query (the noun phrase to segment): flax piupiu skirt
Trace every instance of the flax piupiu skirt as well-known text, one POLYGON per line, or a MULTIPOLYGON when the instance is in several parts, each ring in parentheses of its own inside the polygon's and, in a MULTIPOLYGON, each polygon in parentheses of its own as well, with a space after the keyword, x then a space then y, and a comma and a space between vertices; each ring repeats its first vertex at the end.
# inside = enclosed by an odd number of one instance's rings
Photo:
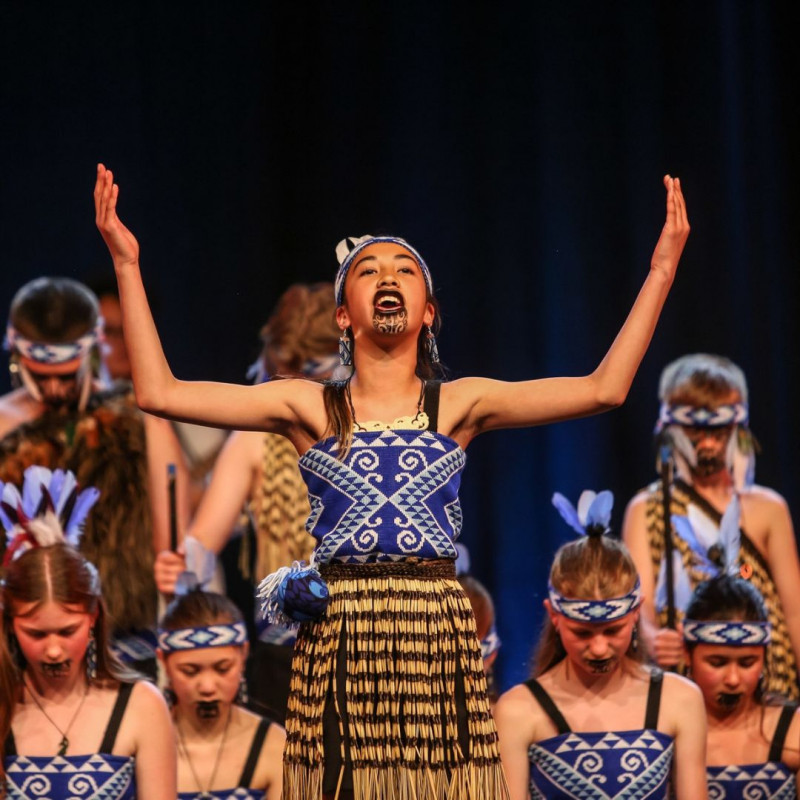
POLYGON ((330 592, 330 602, 322 619, 301 625, 295 647, 286 724, 287 739, 284 757, 284 800, 318 800, 324 794, 352 793, 354 800, 501 800, 509 795, 499 758, 496 730, 489 711, 484 670, 472 609, 455 577, 454 563, 449 560, 411 560, 368 565, 330 564, 321 568, 330 592))

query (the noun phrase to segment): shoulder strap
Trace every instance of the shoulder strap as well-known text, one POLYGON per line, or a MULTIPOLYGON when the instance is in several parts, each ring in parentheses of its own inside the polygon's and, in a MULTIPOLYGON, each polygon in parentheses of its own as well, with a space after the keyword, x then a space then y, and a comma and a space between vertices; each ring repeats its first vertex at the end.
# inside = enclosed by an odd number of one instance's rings
POLYGON ((559 734, 571 733, 571 729, 561 713, 549 695, 536 679, 531 679, 524 684, 531 692, 547 715, 555 725, 559 734))
POLYGON ((781 762, 786 736, 793 717, 798 707, 797 703, 789 703, 784 706, 781 712, 775 732, 772 740, 768 757, 768 762, 781 762))
POLYGON ((644 728, 651 730, 657 730, 661 697, 663 685, 663 671, 660 669, 653 669, 650 679, 647 701, 644 728))
POLYGON ((441 381, 427 381, 425 388, 424 401, 424 411, 427 413, 429 422, 428 427, 429 432, 438 432, 438 416, 441 381))
POLYGON ((117 734, 126 708, 132 692, 134 683, 121 683, 115 704, 99 750, 100 753, 111 754, 113 750, 117 734))
POLYGON ((14 736, 13 731, 9 728, 8 734, 5 741, 3 753, 4 757, 12 757, 17 755, 16 745, 14 736))
POLYGON ((238 784, 238 788, 249 788, 268 729, 270 725, 270 721, 264 718, 261 718, 251 744, 250 750, 238 784))

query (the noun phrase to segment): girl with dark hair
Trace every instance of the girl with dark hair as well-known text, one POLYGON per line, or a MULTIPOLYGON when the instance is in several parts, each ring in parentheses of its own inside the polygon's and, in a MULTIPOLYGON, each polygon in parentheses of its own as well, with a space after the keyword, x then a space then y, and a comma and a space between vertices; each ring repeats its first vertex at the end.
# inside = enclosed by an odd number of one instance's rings
POLYGON ((697 586, 688 605, 683 626, 683 635, 691 677, 702 691, 708 717, 707 776, 710 797, 731 800, 797 798, 797 774, 800 769, 800 718, 796 703, 788 704, 766 696, 766 652, 771 630, 766 608, 758 591, 751 583, 735 575, 724 574, 697 586))
POLYGON ((53 800, 88 798, 170 800, 175 797, 175 759, 174 742, 166 706, 155 688, 121 666, 109 650, 106 614, 97 571, 76 549, 83 519, 98 495, 93 489, 78 493, 73 474, 31 466, 26 472, 22 496, 11 484, 0 484, 0 517, 8 533, 2 589, 4 679, 0 681, 0 736, 5 792, 7 798, 47 797, 53 800))
POLYGON ((99 164, 95 192, 96 223, 112 255, 118 281, 137 397, 141 406, 159 415, 236 428, 265 430, 285 435, 297 449, 312 508, 307 527, 318 541, 314 559, 328 585, 326 589, 307 572, 289 571, 262 585, 265 606, 303 619, 295 649, 284 759, 284 793, 287 800, 333 796, 372 800, 403 796, 429 800, 507 796, 472 611, 454 574, 455 545, 461 523, 458 489, 467 445, 476 435, 493 429, 534 425, 597 413, 622 403, 652 335, 690 229, 679 181, 666 175, 667 217, 643 287, 624 326, 600 365, 588 376, 513 383, 476 378, 436 382, 438 356, 435 339, 438 318, 431 273, 417 250, 404 240, 389 236, 346 239, 337 247, 336 312, 342 361, 353 369, 348 379, 325 385, 297 379, 269 382, 255 387, 176 381, 167 363, 149 310, 140 275, 138 242, 116 216, 118 189, 110 172, 99 164))
POLYGON ((179 582, 177 596, 167 609, 159 627, 159 657, 165 668, 169 687, 174 697, 173 718, 178 740, 178 796, 180 800, 220 799, 277 800, 281 797, 282 775, 281 755, 285 739, 284 729, 236 704, 246 700, 244 685, 244 667, 248 649, 246 629, 239 609, 228 598, 194 588, 186 593, 179 582))
POLYGON ((550 573, 545 625, 537 650, 533 679, 504 693, 495 710, 501 752, 512 800, 600 797, 634 800, 667 799, 670 780, 677 800, 701 800, 706 797, 704 774, 705 719, 700 695, 687 679, 646 668, 637 640, 641 598, 639 577, 629 554, 622 543, 606 535, 612 500, 610 493, 583 493, 577 513, 560 494, 553 500, 570 525, 584 535, 558 549, 550 573))

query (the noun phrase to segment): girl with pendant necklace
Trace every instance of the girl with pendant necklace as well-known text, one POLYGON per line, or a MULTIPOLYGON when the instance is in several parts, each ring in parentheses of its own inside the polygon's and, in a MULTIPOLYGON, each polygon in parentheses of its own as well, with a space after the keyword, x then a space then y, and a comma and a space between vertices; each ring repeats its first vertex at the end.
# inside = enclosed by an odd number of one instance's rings
POLYGON ((107 616, 102 598, 97 570, 76 549, 83 520, 98 494, 92 489, 79 493, 72 473, 28 467, 22 494, 12 485, 0 483, 0 517, 8 536, 2 588, 3 662, 0 684, 0 735, 3 787, 0 796, 11 798, 44 797, 54 800, 102 797, 109 800, 131 800, 137 796, 155 800, 172 800, 175 796, 175 745, 166 705, 156 689, 117 662, 108 647, 107 616))
POLYGON ((178 800, 226 800, 234 797, 243 800, 280 800, 282 785, 282 754, 286 734, 280 726, 254 714, 238 704, 247 701, 244 686, 244 668, 248 647, 245 623, 237 607, 225 597, 193 588, 186 591, 185 573, 176 586, 176 598, 167 609, 159 628, 159 658, 165 668, 170 693, 174 698, 173 719, 178 741, 178 800))
POLYGON ((284 758, 284 795, 287 800, 328 797, 380 800, 403 795, 428 800, 507 796, 472 611, 454 575, 455 539, 460 531, 459 483, 467 445, 476 435, 493 429, 537 425, 605 411, 622 403, 652 336, 690 229, 679 181, 665 175, 667 217, 642 288, 623 327, 597 369, 585 377, 506 382, 473 377, 440 384, 436 379, 438 313, 431 274, 420 254, 407 241, 391 236, 346 239, 337 248, 336 302, 343 360, 353 368, 349 379, 324 385, 295 378, 253 387, 176 380, 167 364, 149 308, 140 275, 138 242, 117 216, 118 187, 104 165, 98 165, 94 195, 97 225, 111 253, 119 285, 137 402, 151 413, 219 426, 284 434, 296 448, 313 509, 306 526, 318 541, 313 559, 328 587, 306 570, 288 570, 262 583, 263 604, 274 620, 286 616, 302 622, 295 647, 284 758))

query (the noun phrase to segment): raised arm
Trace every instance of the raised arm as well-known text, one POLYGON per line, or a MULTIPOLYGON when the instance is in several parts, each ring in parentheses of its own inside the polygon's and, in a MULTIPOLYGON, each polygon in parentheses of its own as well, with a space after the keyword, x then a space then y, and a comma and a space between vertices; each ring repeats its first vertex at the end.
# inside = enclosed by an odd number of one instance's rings
POLYGON ((301 452, 321 435, 325 426, 320 387, 309 382, 288 380, 253 387, 219 383, 178 381, 173 375, 166 360, 150 310, 140 275, 138 242, 120 220, 116 211, 119 189, 110 170, 98 164, 94 197, 97 226, 112 256, 118 282, 126 343, 130 357, 137 401, 143 409, 156 415, 220 427, 271 431, 289 436, 301 452))
POLYGON ((678 263, 689 233, 689 224, 679 179, 665 176, 666 198, 666 221, 654 251, 648 276, 622 328, 599 366, 589 376, 572 378, 554 378, 513 383, 475 378, 459 381, 458 395, 461 399, 462 419, 455 421, 454 428, 464 428, 466 440, 486 430, 509 427, 522 427, 589 415, 620 405, 625 399, 637 370, 650 342, 677 268, 678 263))

